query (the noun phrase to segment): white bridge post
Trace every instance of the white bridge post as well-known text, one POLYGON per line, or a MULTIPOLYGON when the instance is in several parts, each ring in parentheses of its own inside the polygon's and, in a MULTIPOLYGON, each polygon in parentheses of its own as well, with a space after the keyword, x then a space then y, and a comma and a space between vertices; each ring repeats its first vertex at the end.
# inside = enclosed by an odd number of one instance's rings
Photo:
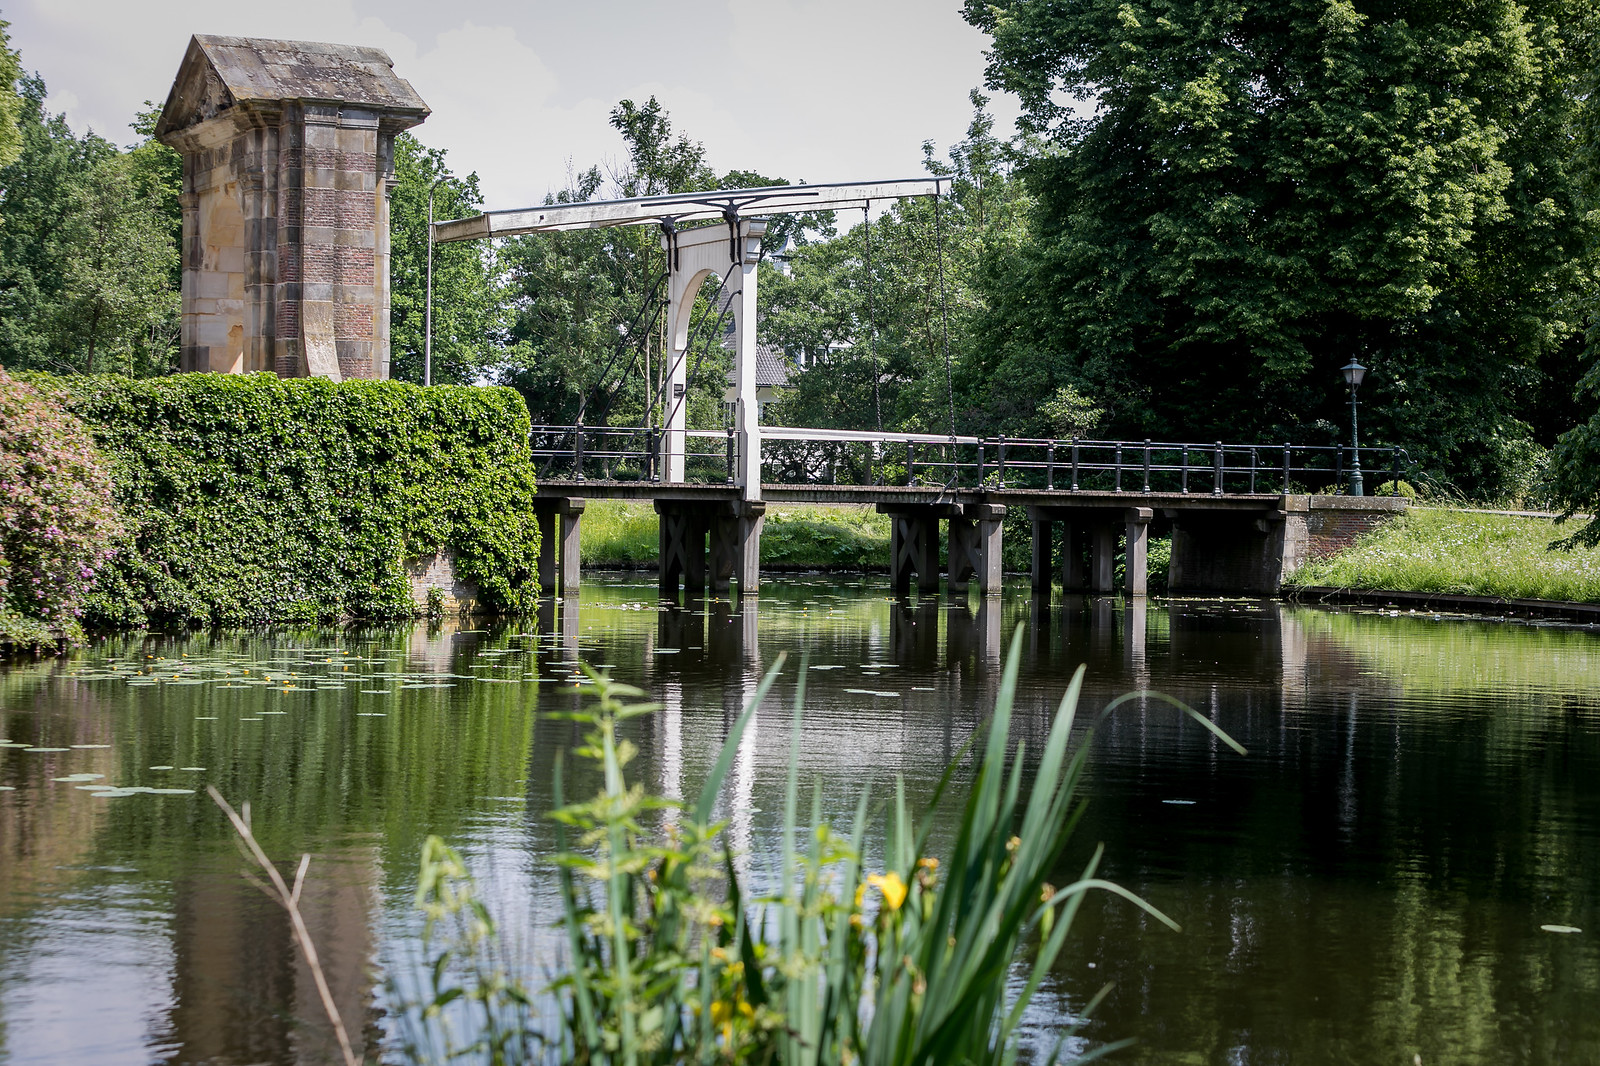
MULTIPOLYGON (((719 315, 721 306, 727 306, 736 324, 734 425, 736 449, 734 478, 746 503, 760 500, 760 436, 756 390, 756 300, 761 238, 766 228, 766 221, 737 218, 732 222, 664 233, 663 245, 669 260, 668 334, 672 343, 665 383, 660 462, 664 483, 682 483, 685 479, 688 372, 690 333, 695 302, 705 278, 714 273, 724 280, 719 306, 708 309, 708 314, 719 315)), ((709 337, 708 343, 718 343, 721 337, 709 337)))

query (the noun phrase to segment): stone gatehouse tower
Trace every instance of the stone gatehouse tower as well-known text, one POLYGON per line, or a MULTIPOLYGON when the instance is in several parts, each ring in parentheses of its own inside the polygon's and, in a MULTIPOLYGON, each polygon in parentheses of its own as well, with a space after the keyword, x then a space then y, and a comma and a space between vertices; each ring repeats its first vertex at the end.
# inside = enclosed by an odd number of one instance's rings
POLYGON ((240 373, 270 370, 283 377, 382 378, 389 377, 389 193, 394 183, 393 140, 397 133, 423 122, 430 110, 407 82, 395 75, 388 55, 376 48, 216 36, 194 36, 191 41, 156 128, 156 136, 183 155, 181 370, 240 373))

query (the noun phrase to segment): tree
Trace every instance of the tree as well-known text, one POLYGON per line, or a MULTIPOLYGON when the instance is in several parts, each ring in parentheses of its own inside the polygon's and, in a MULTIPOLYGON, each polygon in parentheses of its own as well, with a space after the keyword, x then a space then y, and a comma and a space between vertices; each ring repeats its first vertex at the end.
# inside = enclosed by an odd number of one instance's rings
POLYGON ((60 237, 69 224, 85 182, 96 166, 116 155, 115 145, 92 133, 78 139, 60 115, 51 116, 43 107, 47 93, 43 80, 33 74, 20 82, 21 111, 18 125, 23 143, 17 158, 0 172, 4 225, 0 227, 0 367, 72 370, 75 364, 61 352, 58 343, 59 309, 66 278, 60 237))
POLYGON ((1505 481, 1508 451, 1531 433, 1523 418, 1541 387, 1542 363, 1578 330, 1577 304, 1594 238, 1568 158, 1582 63, 1573 42, 1589 25, 1585 0, 1491 0, 1467 6, 1404 0, 1381 6, 1338 0, 1207 0, 1187 6, 1116 0, 1019 0, 1003 8, 966 0, 966 19, 992 36, 988 82, 1022 97, 1025 132, 1040 145, 1025 167, 1038 204, 1026 253, 989 293, 995 308, 982 326, 998 373, 1036 382, 1036 397, 1071 384, 1106 406, 1112 429, 1125 434, 1196 438, 1333 438, 1343 424, 1336 370, 1354 354, 1374 369, 1363 397, 1372 438, 1400 443, 1458 486, 1493 495, 1505 481), (1071 101, 1096 103, 1086 118, 1071 101))
POLYGON ((932 143, 924 144, 924 168, 952 180, 941 203, 924 198, 901 200, 869 222, 858 223, 841 236, 800 246, 791 257, 787 273, 773 267, 762 272, 763 340, 782 348, 799 363, 792 393, 780 401, 773 417, 790 424, 832 428, 939 431, 951 428, 989 432, 1033 419, 1032 404, 1023 396, 1026 415, 1018 420, 1006 390, 993 384, 975 343, 971 326, 987 308, 977 282, 985 264, 1001 259, 1021 237, 1026 216, 1022 185, 1010 175, 1010 147, 995 138, 985 96, 972 93, 973 117, 964 140, 951 148, 948 161, 936 158, 932 143))
POLYGON ((9 166, 21 153, 22 139, 18 123, 22 108, 22 102, 16 91, 16 83, 21 76, 20 55, 9 47, 8 22, 0 19, 0 168, 9 166))
POLYGON ((68 193, 68 209, 60 230, 51 237, 50 249, 61 267, 62 282, 53 322, 52 361, 58 367, 87 373, 114 371, 136 376, 170 372, 179 298, 171 283, 178 259, 175 243, 155 193, 141 193, 135 180, 132 156, 118 155, 103 160, 74 182, 68 193))
MULTIPOLYGON (((423 381, 428 202, 429 189, 434 186, 434 219, 445 220, 469 216, 480 211, 483 203, 476 172, 457 178, 445 164, 446 151, 427 147, 409 133, 395 137, 395 167, 397 183, 390 201, 391 249, 391 378, 419 383, 423 381)), ((508 337, 509 315, 505 309, 503 272, 495 248, 472 242, 437 245, 434 250, 432 380, 436 383, 472 384, 503 359, 508 337)))

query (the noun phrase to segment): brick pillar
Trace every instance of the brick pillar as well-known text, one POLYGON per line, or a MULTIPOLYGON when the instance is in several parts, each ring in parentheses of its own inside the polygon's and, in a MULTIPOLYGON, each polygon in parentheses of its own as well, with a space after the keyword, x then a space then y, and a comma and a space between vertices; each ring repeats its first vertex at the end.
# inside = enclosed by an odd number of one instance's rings
POLYGON ((427 117, 428 109, 407 83, 395 76, 388 56, 374 48, 200 35, 192 40, 157 127, 157 136, 183 155, 183 273, 181 363, 183 370, 233 372, 274 371, 282 377, 320 375, 338 380, 389 376, 389 194, 394 184, 393 137, 427 117))

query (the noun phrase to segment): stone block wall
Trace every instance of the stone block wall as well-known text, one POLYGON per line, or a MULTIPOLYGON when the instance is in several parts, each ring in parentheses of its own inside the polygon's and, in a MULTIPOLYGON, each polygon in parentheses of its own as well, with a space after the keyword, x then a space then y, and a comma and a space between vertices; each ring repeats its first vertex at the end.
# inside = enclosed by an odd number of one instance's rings
POLYGON ((419 617, 427 612, 429 590, 436 588, 442 590, 444 612, 448 615, 480 613, 483 609, 480 591, 474 583, 459 577, 456 572, 454 555, 447 552, 418 557, 408 561, 406 567, 411 586, 412 599, 419 617))
POLYGON ((356 109, 309 105, 286 107, 277 183, 280 254, 275 289, 277 350, 274 369, 283 377, 305 372, 339 378, 387 378, 389 363, 388 326, 388 186, 392 181, 392 135, 383 136, 378 113, 356 109))

